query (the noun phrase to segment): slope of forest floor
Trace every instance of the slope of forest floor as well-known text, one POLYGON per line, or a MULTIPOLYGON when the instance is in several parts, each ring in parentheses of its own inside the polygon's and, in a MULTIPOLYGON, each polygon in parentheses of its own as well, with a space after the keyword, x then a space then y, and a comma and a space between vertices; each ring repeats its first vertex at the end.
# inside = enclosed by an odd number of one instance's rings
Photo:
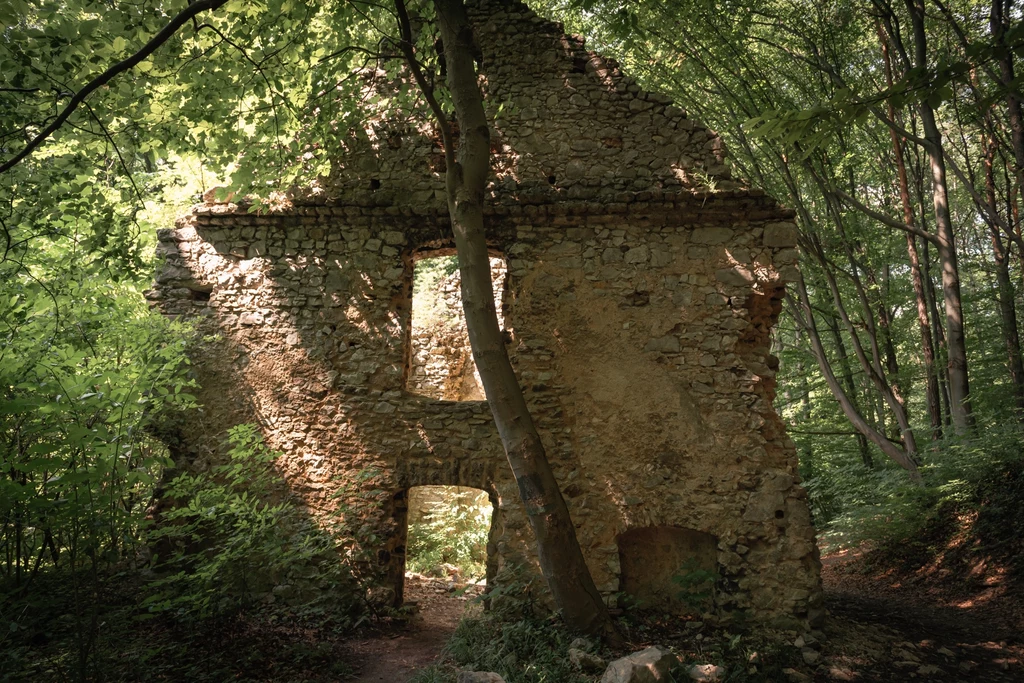
POLYGON ((903 573, 879 566, 872 555, 848 551, 824 557, 822 573, 829 615, 825 630, 827 636, 822 652, 824 665, 815 669, 815 680, 885 681, 909 678, 932 681, 1024 681, 1024 643, 1021 639, 1024 602, 1020 588, 1005 583, 998 587, 992 584, 979 590, 968 583, 925 581, 916 573, 903 573))

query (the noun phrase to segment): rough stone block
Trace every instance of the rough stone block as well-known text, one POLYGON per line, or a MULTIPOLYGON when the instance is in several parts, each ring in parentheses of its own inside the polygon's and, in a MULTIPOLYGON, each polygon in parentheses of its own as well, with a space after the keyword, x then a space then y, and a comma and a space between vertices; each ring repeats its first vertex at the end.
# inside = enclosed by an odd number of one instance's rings
POLYGON ((649 352, 676 353, 680 352, 681 348, 679 339, 674 335, 667 335, 650 340, 644 347, 644 351, 649 352))
MULTIPOLYGON (((723 244, 733 239, 734 234, 732 229, 721 227, 705 227, 695 229, 692 234, 691 241, 698 244, 713 245, 723 244)), ((695 256, 690 257, 695 259, 695 256)))
POLYGON ((716 270, 715 275, 716 280, 724 284, 734 286, 743 286, 750 285, 754 279, 754 275, 747 269, 741 266, 736 266, 731 268, 725 268, 716 270))
POLYGON ((790 248, 796 246, 798 238, 798 230, 796 224, 789 222, 776 222, 765 225, 762 239, 764 247, 779 248, 790 248))

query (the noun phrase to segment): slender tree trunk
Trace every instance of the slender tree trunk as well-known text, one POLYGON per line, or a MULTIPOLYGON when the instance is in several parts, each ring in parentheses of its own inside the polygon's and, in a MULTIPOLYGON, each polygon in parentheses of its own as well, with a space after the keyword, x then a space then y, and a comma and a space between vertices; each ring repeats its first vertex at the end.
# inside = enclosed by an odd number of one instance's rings
POLYGON ((1015 72, 1013 60, 1013 52, 1006 43, 1005 35, 1011 21, 1013 0, 992 0, 990 14, 990 29, 996 49, 994 54, 999 67, 999 78, 1006 92, 1007 116, 1011 133, 1011 140, 1015 163, 1014 173, 1017 187, 1024 190, 1024 115, 1022 111, 1021 102, 1014 84, 1015 72))
POLYGON ((801 277, 797 284, 800 301, 799 306, 790 299, 791 308, 798 323, 808 334, 812 349, 827 385, 843 411, 855 429, 880 448, 884 454, 893 460, 907 471, 911 481, 920 485, 922 481, 916 462, 909 453, 892 442, 876 429, 872 428, 860 413, 855 409, 854 405, 836 377, 829 362, 819 335, 804 281, 801 277))
POLYGON ((918 251, 915 237, 908 233, 906 237, 908 257, 910 264, 916 304, 918 325, 926 375, 926 392, 927 406, 932 432, 932 440, 942 438, 942 414, 940 402, 940 391, 933 340, 918 251))
MULTIPOLYGON (((483 214, 486 182, 490 168, 490 133, 475 69, 473 33, 462 0, 434 0, 434 5, 446 60, 447 82, 459 125, 460 134, 456 159, 448 164, 446 175, 447 198, 461 273, 463 304, 471 347, 491 411, 535 536, 540 566, 555 601, 567 625, 574 630, 615 638, 615 631, 606 608, 585 563, 570 516, 528 408, 520 386, 509 361, 495 312, 483 214)), ((449 160, 453 142, 449 131, 445 141, 449 160)), ((404 30, 405 46, 411 52, 411 32, 404 30)), ((442 114, 438 125, 448 127, 442 114)), ((403 4, 399 15, 405 15, 403 4)))
MULTIPOLYGON (((898 402, 906 409, 906 392, 902 387, 899 372, 899 364, 893 339, 891 314, 887 305, 884 301, 887 286, 880 288, 882 301, 878 304, 879 323, 885 360, 885 370, 889 383, 898 402)), ((889 267, 887 263, 884 267, 883 282, 887 283, 889 276, 889 267)))
MULTIPOLYGON (((990 221, 988 225, 992 242, 994 262, 997 282, 997 295, 1001 327, 1007 352, 1008 367, 1019 419, 1024 419, 1024 365, 1022 361, 1015 302, 1015 294, 1009 271, 1009 258, 998 226, 990 221)), ((987 201, 991 212, 997 212, 997 201, 993 165, 995 142, 990 136, 986 134, 984 166, 987 201)))
MULTIPOLYGON (((940 439, 942 434, 942 418, 939 393, 939 384, 935 366, 935 354, 916 241, 916 237, 909 232, 905 234, 916 304, 918 325, 926 376, 926 403, 932 430, 932 439, 940 439)), ((907 169, 901 141, 895 128, 889 127, 890 138, 896 163, 901 204, 906 225, 915 225, 915 220, 909 188, 907 169)), ((879 34, 883 58, 883 63, 887 84, 890 88, 893 84, 891 64, 888 47, 880 27, 879 34)), ((892 121, 899 121, 891 100, 887 104, 888 115, 892 121)))
MULTIPOLYGON (((858 275, 856 265, 847 245, 847 253, 850 258, 851 270, 850 276, 857 290, 861 303, 868 340, 871 346, 872 358, 868 358, 855 326, 852 321, 843 302, 840 290, 829 261, 822 246, 814 239, 812 252, 821 266, 830 290, 836 310, 844 324, 852 342, 854 352, 862 368, 876 389, 876 397, 879 403, 879 415, 884 426, 885 405, 895 418, 900 437, 910 458, 914 458, 917 452, 916 439, 905 409, 888 383, 882 366, 876 329, 872 317, 872 311, 865 291, 858 275)), ((841 229, 841 224, 837 219, 837 224, 841 229)))
MULTIPOLYGON (((951 417, 954 429, 959 433, 965 433, 973 426, 968 377, 968 371, 957 252, 950 210, 941 132, 936 122, 933 108, 925 99, 918 106, 930 166, 938 252, 942 270, 942 286, 946 319, 946 328, 951 417)), ((922 68, 927 66, 927 41, 925 29, 924 0, 905 0, 913 28, 916 66, 922 68)))
MULTIPOLYGON (((837 320, 833 319, 830 323, 826 323, 832 335, 837 353, 843 388, 849 399, 855 412, 863 414, 857 398, 857 389, 853 376, 849 356, 837 320)), ((862 461, 867 468, 873 469, 875 465, 870 450, 867 439, 863 433, 858 430, 857 434, 858 448, 862 461)))
POLYGON ((949 385, 947 371, 947 365, 944 361, 946 350, 945 338, 942 325, 938 322, 940 318, 935 293, 935 286, 931 277, 931 264, 930 245, 926 240, 922 245, 922 273, 925 296, 929 311, 933 338, 936 343, 936 361, 935 368, 940 390, 939 395, 941 403, 943 419, 943 425, 949 426, 951 422, 949 399, 949 385))

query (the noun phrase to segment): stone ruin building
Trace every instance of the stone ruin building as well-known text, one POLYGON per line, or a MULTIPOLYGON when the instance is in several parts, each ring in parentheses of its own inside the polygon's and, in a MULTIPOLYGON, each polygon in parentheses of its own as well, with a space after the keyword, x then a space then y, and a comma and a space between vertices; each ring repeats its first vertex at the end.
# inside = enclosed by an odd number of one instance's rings
MULTIPOLYGON (((611 604, 624 594, 683 614, 691 609, 674 580, 688 567, 714 574, 713 614, 790 625, 818 622, 823 614, 818 551, 793 444, 773 407, 777 359, 770 355, 770 332, 780 310, 785 283, 797 278, 794 213, 730 177, 720 139, 661 95, 644 91, 614 63, 586 50, 582 41, 513 0, 467 0, 481 54, 480 74, 493 119, 493 175, 486 221, 493 255, 504 263, 499 295, 507 346, 563 491, 594 581, 611 604)), ((487 491, 496 507, 488 547, 488 581, 500 583, 513 566, 537 579, 532 535, 485 400, 455 400, 422 376, 425 367, 448 362, 423 360, 412 338, 411 281, 416 260, 452 251, 443 177, 444 156, 425 115, 405 124, 381 116, 353 137, 330 178, 274 210, 254 213, 243 203, 204 203, 159 236, 159 252, 166 260, 148 297, 163 314, 197 321, 201 332, 218 335, 195 354, 202 410, 183 417, 174 456, 199 467, 218 456, 228 426, 258 422, 270 446, 283 452, 281 474, 313 514, 328 508, 339 480, 370 470, 388 494, 379 514, 387 538, 377 555, 401 601, 408 489, 424 485, 463 485, 487 491)))

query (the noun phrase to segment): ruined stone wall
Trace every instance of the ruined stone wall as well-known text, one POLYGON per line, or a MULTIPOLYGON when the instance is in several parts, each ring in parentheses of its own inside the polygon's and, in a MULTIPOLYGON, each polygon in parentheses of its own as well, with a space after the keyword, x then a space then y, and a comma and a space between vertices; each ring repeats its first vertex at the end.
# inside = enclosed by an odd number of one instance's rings
MULTIPOLYGON (((490 216, 492 243, 508 257, 506 324, 519 376, 578 529, 581 544, 600 589, 609 596, 620 590, 618 535, 632 528, 667 525, 712 534, 718 541, 719 610, 741 609, 763 618, 813 614, 819 604, 816 552, 804 492, 797 484, 795 452, 771 406, 775 361, 769 354, 769 331, 795 258, 795 227, 771 202, 753 193, 739 191, 624 203, 510 207, 490 216)), ((256 217, 233 205, 202 205, 177 229, 160 232, 160 249, 168 261, 151 296, 166 314, 188 316, 219 336, 198 353, 204 411, 187 429, 194 459, 215 458, 224 429, 237 422, 258 421, 272 446, 285 451, 284 475, 313 510, 327 507, 335 478, 372 468, 383 475, 376 483, 397 492, 424 483, 471 486, 495 493, 502 517, 494 536, 498 563, 533 564, 530 532, 485 403, 431 400, 405 390, 412 255, 437 244, 431 231, 447 217, 381 216, 373 208, 305 205, 280 214, 256 217)))
MULTIPOLYGON (((625 586, 647 595, 663 595, 674 564, 698 547, 700 566, 715 566, 714 610, 721 619, 738 612, 759 621, 816 621, 822 614, 817 548, 792 444, 772 406, 777 362, 769 353, 771 327, 780 309, 785 282, 796 279, 796 228, 791 213, 729 179, 719 139, 657 95, 643 92, 615 68, 515 2, 469 1, 483 55, 481 71, 492 112, 507 103, 494 125, 495 169, 487 211, 489 245, 507 261, 507 281, 503 303, 509 349, 598 588, 610 599, 625 586), (644 529, 665 541, 636 558, 644 529), (659 569, 647 577, 625 574, 648 564, 659 569), (671 548, 673 538, 691 539, 671 548)), ((428 124, 396 125, 381 115, 354 139, 334 175, 269 214, 251 215, 243 204, 205 204, 158 238, 166 262, 149 297, 166 314, 194 319, 211 338, 194 354, 203 411, 185 417, 177 457, 198 468, 219 456, 224 431, 238 422, 259 422, 271 446, 284 452, 282 474, 315 516, 329 507, 340 482, 372 471, 372 485, 393 493, 380 507, 379 526, 389 538, 378 556, 400 590, 407 488, 429 484, 469 486, 488 491, 499 506, 491 534, 489 580, 501 581, 504 569, 519 566, 540 585, 529 527, 485 401, 441 401, 412 392, 411 282, 414 259, 452 246, 443 188, 443 158, 428 124)))
MULTIPOLYGON (((622 201, 633 192, 675 192, 736 189, 720 138, 660 94, 644 91, 612 61, 585 49, 582 38, 564 35, 561 25, 539 17, 524 4, 507 0, 470 0, 466 3, 480 50, 479 74, 488 112, 493 121, 491 197, 500 203, 513 198, 533 204, 565 199, 622 201)), ((321 180, 321 194, 341 202, 382 207, 406 207, 422 213, 445 210, 443 151, 429 110, 397 115, 382 104, 382 110, 368 115, 366 129, 352 132, 342 145, 352 164, 334 164, 331 177, 321 180)), ((367 86, 385 94, 400 85, 415 87, 398 62, 367 75, 367 86)))

